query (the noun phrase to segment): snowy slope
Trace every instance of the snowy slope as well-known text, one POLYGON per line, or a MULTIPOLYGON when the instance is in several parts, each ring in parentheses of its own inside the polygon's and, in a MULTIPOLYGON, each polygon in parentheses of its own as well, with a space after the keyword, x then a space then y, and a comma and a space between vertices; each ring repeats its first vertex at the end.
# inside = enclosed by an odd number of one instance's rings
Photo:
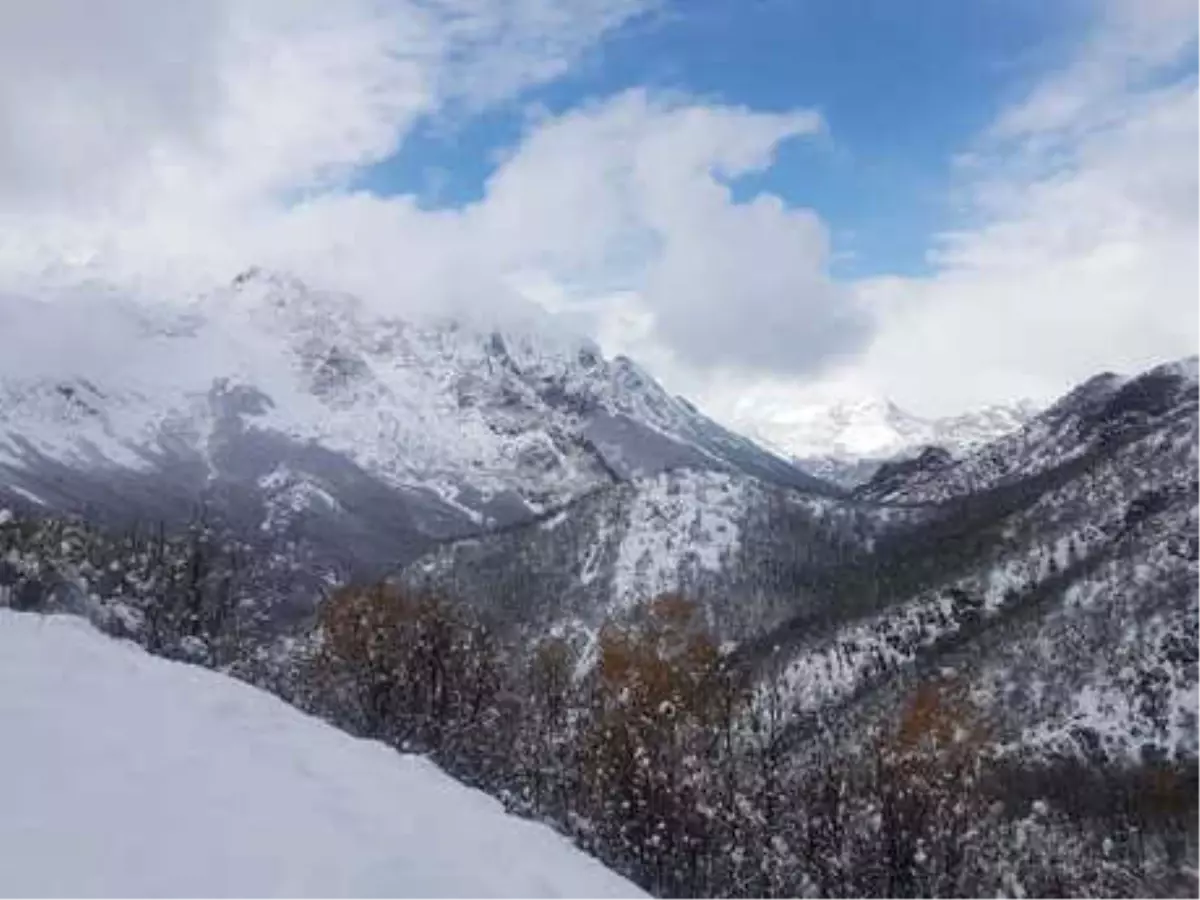
POLYGON ((849 486, 866 479, 882 461, 909 456, 925 446, 940 446, 957 456, 1018 429, 1035 413, 1028 402, 994 406, 952 417, 924 418, 911 414, 883 397, 840 397, 831 400, 755 410, 755 415, 738 421, 738 428, 777 453, 796 460, 811 473, 849 486))
POLYGON ((606 487, 537 522, 445 544, 403 569, 397 576, 404 582, 433 589, 477 606, 502 620, 545 632, 575 634, 590 642, 605 621, 624 618, 641 603, 677 590, 700 600, 711 625, 724 639, 740 640, 775 625, 806 600, 804 574, 850 557, 919 512, 889 510, 774 486, 743 475, 679 469, 606 487))
POLYGON ((404 557, 427 541, 526 518, 604 483, 684 465, 752 474, 779 483, 819 487, 799 469, 715 424, 622 357, 606 361, 592 345, 538 320, 498 330, 449 321, 404 321, 379 315, 348 294, 316 290, 283 275, 250 271, 226 288, 182 303, 144 302, 98 290, 43 299, 0 297, 0 497, 58 509, 121 510, 127 519, 168 519, 202 499, 225 509, 249 529, 298 530, 297 519, 317 521, 324 543, 342 543, 350 552, 380 540, 379 557, 404 557), (356 540, 335 540, 350 529, 356 540))
POLYGON ((1014 747, 1071 751, 1090 739, 1094 750, 1133 760, 1147 745, 1192 757, 1196 755, 1197 486, 1197 420, 1193 414, 1096 461, 1085 473, 1052 487, 1006 515, 997 505, 997 523, 987 523, 995 538, 964 573, 950 558, 925 587, 893 604, 807 641, 781 673, 798 714, 817 710, 918 665, 946 667, 973 681, 975 703, 991 717, 997 738, 1014 747))
POLYGON ((914 469, 909 477, 864 484, 858 493, 865 498, 904 503, 938 502, 1009 484, 1047 472, 1144 432, 1159 430, 1163 442, 1174 441, 1177 451, 1188 451, 1187 419, 1195 417, 1199 397, 1196 356, 1160 365, 1131 378, 1106 372, 1088 380, 1014 432, 970 452, 952 464, 914 469), (1179 423, 1182 435, 1172 435, 1172 423, 1179 423))
POLYGON ((1006 750, 1039 756, 1064 753, 1134 762, 1147 752, 1189 760, 1197 756, 1197 600, 1198 439, 1196 364, 1194 359, 1163 365, 1135 377, 1098 376, 1073 391, 1020 431, 958 461, 944 459, 880 474, 858 493, 863 502, 901 503, 928 516, 924 523, 829 580, 825 615, 804 613, 757 641, 751 657, 763 663, 764 691, 778 687, 798 719, 836 707, 856 727, 889 714, 910 679, 934 672, 969 686, 972 703, 1006 750))
POLYGON ((102 636, 81 620, 0 612, 0 892, 11 896, 635 896, 641 892, 543 826, 504 815, 497 801, 455 782, 423 758, 400 755, 380 744, 353 739, 251 687, 205 670, 162 660, 102 636))
POLYGON ((1090 741, 1115 758, 1128 758, 1148 746, 1195 756, 1195 634, 1197 610, 1197 401, 1194 365, 1184 360, 1128 379, 1100 378, 1080 387, 1019 432, 961 460, 930 450, 909 465, 893 464, 852 499, 819 497, 713 473, 673 472, 604 489, 538 524, 444 545, 401 574, 489 610, 509 611, 537 634, 552 629, 589 638, 606 619, 621 618, 635 602, 675 589, 698 601, 719 639, 731 642, 768 691, 782 686, 787 713, 798 720, 842 712, 871 722, 892 711, 908 680, 925 671, 954 671, 972 687, 999 740, 1018 748, 1078 749, 1090 741))

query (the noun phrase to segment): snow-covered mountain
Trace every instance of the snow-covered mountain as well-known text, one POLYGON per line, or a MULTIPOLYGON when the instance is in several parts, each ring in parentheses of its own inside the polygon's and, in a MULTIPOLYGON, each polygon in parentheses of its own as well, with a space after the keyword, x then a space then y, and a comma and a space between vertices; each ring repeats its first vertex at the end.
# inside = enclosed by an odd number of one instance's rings
POLYGON ((203 504, 245 533, 314 538, 346 557, 389 563, 410 557, 433 541, 531 517, 602 485, 682 466, 743 473, 771 482, 822 489, 812 477, 706 418, 687 402, 669 394, 628 358, 606 359, 587 341, 556 333, 543 321, 497 331, 450 321, 408 322, 376 314, 351 295, 312 289, 284 275, 253 270, 227 288, 181 303, 144 303, 110 291, 75 292, 49 300, 7 297, 0 301, 0 499, 58 510, 81 511, 120 520, 177 521, 203 504))
POLYGON ((1132 758, 1143 745, 1195 757, 1195 643, 1171 635, 1194 634, 1197 612, 1197 379, 1194 359, 1164 365, 1136 377, 1098 376, 1010 434, 956 459, 932 449, 911 460, 887 464, 849 498, 818 497, 727 474, 671 472, 604 489, 537 523, 443 546, 407 569, 402 576, 514 619, 536 633, 581 634, 585 647, 601 624, 664 592, 679 591, 700 602, 710 626, 768 681, 779 678, 798 725, 811 714, 877 717, 875 698, 901 693, 917 672, 942 669, 959 672, 1005 741, 1018 748, 1085 749, 1093 744, 1114 758, 1132 758))
POLYGON ((130 644, 106 638, 81 619, 0 611, 0 856, 0 892, 15 896, 392 896, 633 897, 642 892, 545 826, 504 814, 500 802, 456 782, 423 757, 402 755, 379 743, 357 740, 257 689, 223 675, 153 657, 130 644))
POLYGON ((1188 426, 1195 418, 1198 388, 1197 357, 1192 357, 1163 364, 1132 377, 1105 372, 1088 380, 1021 427, 944 465, 916 468, 897 479, 886 472, 860 488, 858 495, 891 502, 918 503, 940 502, 1028 479, 1143 435, 1147 431, 1162 431, 1162 442, 1170 435, 1180 453, 1190 448, 1188 426))
MULTIPOLYGON (((1194 884, 1198 595, 1198 391, 1195 358, 1132 376, 1097 375, 1008 436, 957 457, 935 448, 885 466, 852 493, 820 494, 713 465, 664 469, 599 482, 561 507, 434 546, 392 576, 434 591, 339 591, 323 622, 362 623, 365 648, 350 641, 349 660, 372 661, 377 645, 400 653, 390 677, 370 664, 344 671, 312 666, 332 647, 329 629, 304 617, 283 624, 259 614, 261 552, 217 546, 202 533, 123 532, 51 516, 0 513, 0 602, 24 610, 73 611, 158 653, 230 671, 358 732, 430 749, 446 767, 535 814, 550 809, 556 823, 621 871, 664 894, 657 872, 675 872, 673 864, 640 867, 646 840, 624 841, 630 809, 604 790, 585 792, 602 800, 580 819, 571 815, 591 754, 567 750, 581 721, 585 743, 614 708, 596 699, 596 681, 631 673, 598 637, 646 640, 651 662, 666 653, 718 650, 721 672, 742 688, 747 744, 734 766, 755 803, 734 819, 735 844, 720 843, 721 825, 700 832, 722 861, 736 845, 754 872, 773 859, 798 867, 781 893, 799 894, 832 853, 824 842, 799 857, 813 807, 801 807, 778 846, 778 796, 820 796, 821 786, 849 785, 889 734, 901 741, 929 688, 970 754, 987 758, 987 778, 970 790, 969 825, 986 828, 967 855, 1021 846, 1027 814, 1054 822, 1050 856, 1040 862, 1009 858, 1033 893, 1060 892, 1063 874, 1095 872, 1095 860, 1140 848, 1143 835, 1163 849, 1120 863, 1108 888, 1076 893, 1174 895, 1194 884), (449 668, 430 667, 430 691, 446 673, 458 673, 450 711, 431 715, 430 695, 411 689, 424 633, 463 653, 449 668), (1129 812, 1147 784, 1164 806, 1129 812), (641 602, 676 590, 684 600, 650 607, 641 602), (546 732, 550 712, 568 733, 546 732), (616 835, 596 841, 596 821, 616 835), (1134 844, 1112 837, 1137 828, 1134 844), (758 782, 769 758, 771 781, 758 782)), ((878 817, 879 790, 866 783, 862 820, 847 832, 870 869, 895 831, 878 817)), ((718 747, 727 726, 719 720, 695 733, 696 747, 718 747)), ((666 830, 680 856, 693 859, 692 833, 666 830)), ((614 771, 639 772, 637 743, 628 745, 614 771)), ((890 893, 886 886, 854 891, 835 879, 824 890, 832 895, 890 893)), ((728 796, 727 770, 712 770, 714 797, 728 796)), ((982 893, 1014 893, 1004 875, 982 893)), ((662 783, 688 767, 668 758, 662 783)), ((307 567, 307 559, 285 556, 284 566, 307 567)), ((626 720, 651 725, 654 715, 626 720)))
MULTIPOLYGON (((113 294, 0 303, 0 505, 83 512, 90 517, 180 521, 203 503, 239 533, 289 545, 286 566, 323 578, 329 561, 366 560, 461 599, 527 634, 573 631, 588 640, 603 623, 663 591, 681 590, 701 601, 710 624, 753 659, 761 646, 779 647, 778 659, 836 659, 853 689, 955 648, 976 635, 979 603, 1003 624, 1019 612, 1041 622, 1047 595, 1066 605, 1070 591, 1123 598, 1129 559, 1144 586, 1140 610, 1172 622, 1191 614, 1180 587, 1195 583, 1195 549, 1185 533, 1195 518, 1196 374, 1194 358, 1128 378, 1101 374, 1021 425, 1027 408, 933 423, 916 419, 885 403, 853 406, 814 420, 801 451, 823 446, 863 458, 927 444, 950 446, 886 464, 850 495, 841 494, 672 397, 627 359, 606 360, 588 343, 541 328, 478 329, 456 322, 406 322, 380 316, 344 294, 312 290, 284 276, 251 271, 227 288, 182 306, 144 305, 113 294), (859 637, 849 643, 880 650, 862 657, 841 649, 847 630, 862 627, 884 635, 888 650, 859 637)), ((41 542, 10 565, 36 607, 65 583, 82 599, 110 574, 88 574, 86 546, 56 580, 42 577, 41 542)), ((136 586, 117 586, 128 597, 154 597, 136 586)), ((1139 645, 1130 652, 1148 661, 1159 651, 1139 645)))
POLYGON ((619 620, 639 604, 676 590, 701 600, 709 620, 727 640, 750 638, 786 619, 800 601, 795 587, 807 575, 856 556, 862 549, 916 515, 904 510, 881 509, 772 485, 742 474, 678 469, 601 489, 536 522, 444 544, 399 573, 402 581, 432 588, 471 603, 496 619, 514 623, 533 633, 573 634, 588 645, 606 621, 619 620))
POLYGON ((807 711, 842 700, 872 684, 883 697, 892 695, 899 673, 937 666, 971 687, 971 697, 1008 751, 1030 754, 1079 754, 1126 763, 1152 752, 1194 760, 1198 749, 1196 668, 1198 480, 1198 390, 1195 357, 1129 377, 1104 374, 1085 383, 1014 433, 956 460, 944 456, 921 465, 890 465, 855 493, 861 500, 928 512, 928 524, 904 536, 868 569, 867 580, 877 579, 889 601, 820 635, 785 628, 760 643, 775 648, 797 707, 807 711))
POLYGON ((926 446, 940 446, 956 456, 1016 430, 1038 411, 1029 401, 990 406, 980 410, 950 417, 924 418, 911 414, 882 397, 840 398, 763 411, 738 423, 741 430, 777 453, 793 459, 813 474, 849 486, 865 481, 882 462, 910 456, 926 446))

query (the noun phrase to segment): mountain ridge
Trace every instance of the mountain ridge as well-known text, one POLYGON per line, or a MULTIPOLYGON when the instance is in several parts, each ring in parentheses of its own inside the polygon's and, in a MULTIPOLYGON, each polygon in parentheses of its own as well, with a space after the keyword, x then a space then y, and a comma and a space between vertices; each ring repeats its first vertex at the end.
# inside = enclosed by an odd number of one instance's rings
MULTIPOLYGON (((662 594, 679 592, 696 600, 718 637, 765 670, 782 665, 800 703, 808 690, 823 698, 812 710, 905 680, 907 673, 980 638, 993 647, 976 660, 993 665, 988 683, 1005 685, 1031 666, 1044 681, 1052 675, 1020 660, 995 661, 996 639, 1023 620, 1054 630, 1076 673, 1086 669, 1103 608, 1119 622, 1136 622, 1139 607, 1166 622, 1145 645, 1138 636, 1124 650, 1127 668, 1159 670, 1163 636, 1195 617, 1196 552, 1197 500, 1197 402, 1194 359, 1161 365, 1137 377, 1092 379, 1015 432, 956 460, 943 450, 885 469, 846 498, 821 497, 736 478, 680 470, 605 490, 547 522, 445 545, 400 573, 401 582, 439 590, 538 634, 548 631, 576 637, 586 656, 599 626, 662 594)), ((1196 739, 1184 712, 1196 689, 1195 670, 1171 663, 1170 688, 1154 703, 1167 704, 1174 719, 1105 719, 1119 756, 1141 741, 1162 741, 1166 753, 1196 753, 1196 739)), ((1020 707, 1015 734, 1051 733, 1061 747, 1069 701, 1050 708, 1020 707)), ((1106 675, 1076 676, 1074 691, 1101 684, 1122 704, 1137 706, 1135 689, 1106 675)), ((1125 638, 1110 637, 1115 655, 1125 638)))
POLYGON ((119 519, 164 519, 178 525, 179 511, 205 505, 243 531, 293 536, 306 530, 375 566, 410 556, 432 542, 533 517, 599 485, 683 466, 747 472, 769 481, 836 491, 674 398, 630 359, 606 360, 590 342, 540 330, 478 330, 454 321, 409 322, 377 314, 352 295, 313 289, 286 275, 255 270, 242 274, 229 287, 168 306, 99 291, 42 301, 6 297, 0 310, 0 489, 9 504, 69 512, 98 510, 119 519))
POLYGON ((843 396, 829 400, 812 400, 784 409, 770 409, 737 419, 743 428, 755 439, 814 474, 850 488, 868 479, 881 464, 912 458, 928 446, 938 446, 958 456, 1018 429, 1039 411, 1031 401, 991 405, 969 412, 932 419, 911 414, 883 396, 843 396))
MULTIPOLYGON (((509 519, 472 517, 401 481, 390 483, 343 453, 254 424, 288 404, 287 385, 215 382, 196 398, 207 433, 185 416, 154 443, 125 448, 152 469, 162 456, 184 457, 202 432, 204 454, 187 457, 204 494, 92 453, 0 472, 0 606, 80 615, 161 655, 231 672, 355 733, 429 753, 450 771, 526 814, 548 819, 619 871, 659 894, 890 894, 888 872, 911 871, 928 845, 928 885, 980 885, 980 893, 1008 892, 1011 877, 1040 891, 1112 894, 1177 892, 1194 871, 1194 805, 1197 744, 1198 393, 1194 357, 1128 377, 1100 374, 1013 432, 960 457, 935 447, 887 465, 853 491, 763 476, 739 439, 721 432, 705 447, 705 420, 689 418, 697 444, 652 428, 659 416, 695 411, 662 399, 632 362, 614 361, 600 385, 618 381, 633 434, 643 427, 682 451, 648 450, 626 432, 569 460, 592 473, 509 519), (107 491, 92 500, 147 508, 221 498, 179 529, 110 526, 48 506, 4 509, 14 485, 73 497, 85 475, 107 491), (932 719, 931 743, 896 787, 893 751, 911 747, 911 725, 932 719), (942 804, 906 822, 877 815, 897 792, 942 804), (373 553, 392 575, 386 582, 337 566, 347 550, 373 553), (909 857, 887 856, 897 839, 910 842, 909 857), (430 533, 438 515, 452 517, 440 538, 430 533), (597 739, 615 764, 596 766, 597 739)), ((434 331, 478 366, 467 414, 500 425, 501 442, 556 421, 578 424, 609 396, 541 380, 537 353, 506 335, 434 331)), ((310 348, 301 340, 288 372, 321 409, 360 414, 377 358, 350 341, 310 348)), ((102 419, 113 388, 83 379, 37 382, 62 434, 102 419)), ((541 490, 582 469, 521 468, 520 460, 501 474, 532 472, 541 490)), ((38 451, 8 419, 8 451, 38 451)), ((438 397, 458 407, 455 379, 438 397)))

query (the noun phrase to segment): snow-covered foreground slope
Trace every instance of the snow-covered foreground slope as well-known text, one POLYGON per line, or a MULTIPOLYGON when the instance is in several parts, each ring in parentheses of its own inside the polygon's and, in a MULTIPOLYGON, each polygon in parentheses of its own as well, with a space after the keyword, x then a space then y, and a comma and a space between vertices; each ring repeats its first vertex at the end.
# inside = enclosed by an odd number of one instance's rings
POLYGON ((258 690, 215 673, 149 656, 132 645, 111 641, 78 619, 0 612, 0 894, 56 896, 634 896, 641 892, 544 826, 507 816, 496 801, 451 779, 423 758, 400 755, 381 744, 354 739, 258 690))

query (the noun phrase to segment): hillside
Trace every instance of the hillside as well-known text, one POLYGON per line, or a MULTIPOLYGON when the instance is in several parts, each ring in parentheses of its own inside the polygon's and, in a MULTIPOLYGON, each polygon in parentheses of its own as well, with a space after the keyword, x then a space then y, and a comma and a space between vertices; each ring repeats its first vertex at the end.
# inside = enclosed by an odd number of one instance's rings
POLYGON ((780 488, 746 476, 691 470, 678 470, 606 487, 532 524, 448 543, 402 570, 397 577, 405 583, 439 590, 470 603, 501 624, 525 626, 537 634, 549 629, 590 639, 602 623, 664 593, 679 591, 702 602, 711 623, 727 640, 747 639, 781 622, 803 600, 798 592, 822 571, 857 558, 880 537, 922 514, 780 488))
POLYGON ((859 706, 879 712, 872 691, 886 697, 909 678, 944 669, 966 684, 1008 751, 1041 757, 1067 756, 1130 760, 1151 757, 1195 760, 1197 752, 1197 389, 1194 359, 1162 366, 1132 378, 1099 377, 1078 388, 1017 432, 959 460, 929 458, 924 465, 889 467, 857 491, 858 498, 925 509, 930 529, 902 536, 893 547, 882 547, 867 577, 881 586, 838 627, 814 634, 804 616, 762 639, 772 666, 780 663, 802 709, 857 696, 859 706))
POLYGON ((0 612, 0 831, 0 892, 26 896, 401 896, 626 897, 641 893, 544 826, 506 816, 494 799, 456 783, 426 760, 347 736, 256 689, 218 674, 152 657, 134 646, 109 639, 77 619, 0 612))
POLYGON ((600 626, 663 593, 678 591, 700 603, 709 627, 764 679, 783 678, 798 735, 814 714, 878 718, 875 696, 886 697, 930 671, 951 670, 967 681, 1003 740, 1015 749, 1136 757, 1145 748, 1195 757, 1197 570, 1197 399, 1193 360, 1164 366, 1137 377, 1088 383, 1011 435, 957 460, 929 453, 910 463, 888 465, 849 499, 819 497, 739 477, 680 471, 605 489, 534 525, 449 544, 404 570, 400 579, 465 600, 505 624, 518 623, 536 633, 576 634, 586 651, 600 626))

